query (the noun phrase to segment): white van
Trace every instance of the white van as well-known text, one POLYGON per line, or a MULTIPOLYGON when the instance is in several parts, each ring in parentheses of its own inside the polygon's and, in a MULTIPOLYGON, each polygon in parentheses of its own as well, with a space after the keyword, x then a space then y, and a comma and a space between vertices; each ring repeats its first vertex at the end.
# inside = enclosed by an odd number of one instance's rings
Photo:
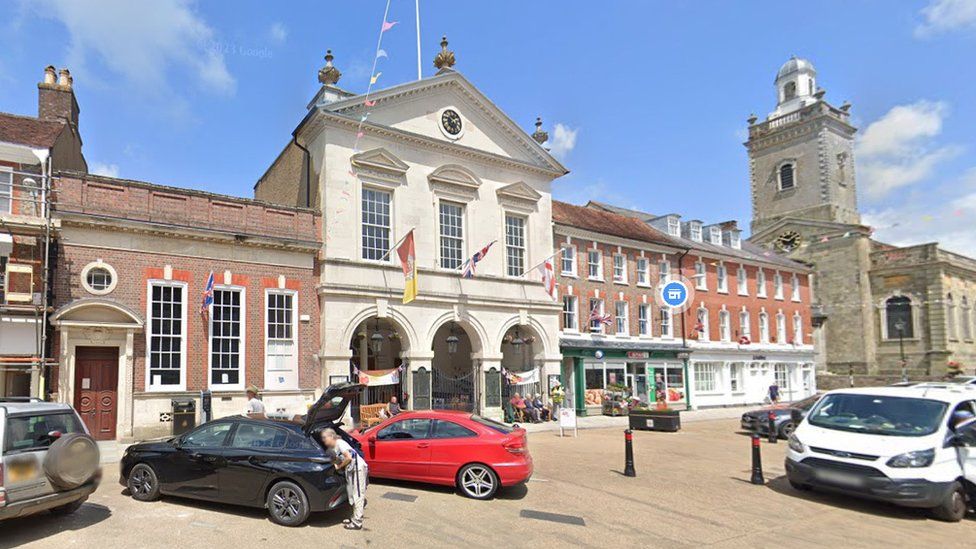
POLYGON ((820 489, 912 507, 931 509, 936 517, 948 521, 959 521, 964 517, 976 492, 976 420, 970 419, 976 411, 976 386, 923 386, 844 389, 827 393, 807 414, 791 436, 785 466, 790 484, 798 490, 820 489))

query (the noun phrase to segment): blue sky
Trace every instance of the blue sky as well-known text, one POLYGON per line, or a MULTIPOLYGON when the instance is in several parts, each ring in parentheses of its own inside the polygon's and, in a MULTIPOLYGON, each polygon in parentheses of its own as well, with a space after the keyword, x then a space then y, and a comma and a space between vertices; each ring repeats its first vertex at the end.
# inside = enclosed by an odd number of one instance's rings
MULTIPOLYGON (((767 115, 774 107, 773 76, 791 53, 813 60, 830 102, 852 101, 854 122, 861 129, 857 157, 861 209, 881 239, 900 244, 939 240, 950 249, 976 256, 976 103, 971 100, 976 81, 969 54, 976 48, 976 0, 774 2, 770 1, 605 2, 543 1, 462 2, 421 0, 423 74, 430 75, 441 34, 447 33, 460 70, 526 130, 539 115, 552 136, 554 149, 572 173, 554 183, 556 197, 578 204, 592 198, 655 212, 677 212, 709 222, 734 218, 747 228, 751 213, 744 136, 748 114, 767 115)), ((46 64, 71 67, 80 104, 85 154, 93 168, 113 175, 244 196, 287 141, 318 86, 315 75, 327 47, 333 49, 347 90, 365 90, 385 1, 309 2, 159 2, 41 0, 0 5, 0 27, 6 37, 0 57, 0 111, 35 114, 36 85, 46 64)), ((392 0, 389 20, 402 22, 385 36, 381 85, 393 85, 416 77, 414 0, 392 0)))

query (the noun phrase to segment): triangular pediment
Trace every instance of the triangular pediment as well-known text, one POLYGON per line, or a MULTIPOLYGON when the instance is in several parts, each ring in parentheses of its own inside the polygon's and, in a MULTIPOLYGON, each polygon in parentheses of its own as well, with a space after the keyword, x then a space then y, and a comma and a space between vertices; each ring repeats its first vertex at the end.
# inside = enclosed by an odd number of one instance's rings
POLYGON ((500 200, 507 199, 530 202, 537 202, 543 195, 527 184, 521 181, 504 186, 498 189, 496 193, 500 200))
POLYGON ((398 176, 404 175, 409 166, 404 162, 384 148, 382 147, 355 154, 351 158, 351 162, 355 167, 376 170, 398 176))

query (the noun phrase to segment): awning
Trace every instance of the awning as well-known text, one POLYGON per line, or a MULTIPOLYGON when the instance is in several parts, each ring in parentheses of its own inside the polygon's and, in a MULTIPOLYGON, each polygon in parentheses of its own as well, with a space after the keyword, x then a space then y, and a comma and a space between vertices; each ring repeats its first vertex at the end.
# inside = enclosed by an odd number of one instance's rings
POLYGON ((0 232, 0 256, 8 256, 12 253, 13 245, 13 238, 11 234, 4 232, 0 232))

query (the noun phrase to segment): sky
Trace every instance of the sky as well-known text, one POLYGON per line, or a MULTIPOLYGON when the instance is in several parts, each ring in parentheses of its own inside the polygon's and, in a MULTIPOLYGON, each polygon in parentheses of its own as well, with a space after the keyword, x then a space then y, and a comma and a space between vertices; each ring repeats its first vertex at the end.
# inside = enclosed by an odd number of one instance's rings
MULTIPOLYGON (((775 108, 774 76, 791 54, 812 60, 830 103, 852 102, 852 121, 859 129, 855 152, 860 210, 878 239, 899 245, 939 241, 948 249, 976 257, 976 102, 972 52, 976 50, 976 0, 847 0, 787 3, 780 1, 515 1, 471 2, 420 0, 423 75, 432 76, 441 34, 447 34, 460 71, 530 134, 536 116, 542 116, 552 151, 572 172, 554 182, 554 197, 576 204, 595 199, 657 213, 675 212, 710 223, 736 218, 746 230, 751 219, 747 156, 743 146, 749 114, 764 117, 775 108)), ((362 93, 367 86, 386 0, 294 2, 161 0, 142 2, 127 0, 16 0, 0 3, 0 111, 35 115, 37 84, 47 64, 71 68, 80 107, 84 152, 93 172, 244 197, 287 142, 318 87, 317 76, 326 49, 332 49, 346 89, 362 93)), ((416 79, 414 0, 391 0, 388 20, 400 23, 384 35, 380 87, 416 79)))

